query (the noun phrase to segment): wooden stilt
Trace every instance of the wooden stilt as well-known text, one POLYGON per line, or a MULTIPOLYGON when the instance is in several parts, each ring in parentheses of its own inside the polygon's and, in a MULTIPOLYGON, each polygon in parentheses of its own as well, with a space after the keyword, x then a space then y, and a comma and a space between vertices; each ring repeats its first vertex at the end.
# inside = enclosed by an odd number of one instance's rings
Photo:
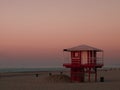
POLYGON ((89 68, 89 72, 88 79, 89 83, 91 80, 90 81, 91 74, 90 76, 91 72, 90 74, 91 70, 91 68, 89 68))
POLYGON ((97 68, 95 68, 95 82, 97 82, 97 68))

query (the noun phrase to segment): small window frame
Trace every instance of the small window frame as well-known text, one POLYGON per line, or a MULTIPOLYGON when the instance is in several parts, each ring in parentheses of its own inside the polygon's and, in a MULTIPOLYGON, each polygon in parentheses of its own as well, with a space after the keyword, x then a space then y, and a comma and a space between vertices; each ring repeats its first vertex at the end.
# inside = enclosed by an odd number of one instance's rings
POLYGON ((73 52, 72 57, 77 58, 75 57, 79 57, 79 52, 73 52))

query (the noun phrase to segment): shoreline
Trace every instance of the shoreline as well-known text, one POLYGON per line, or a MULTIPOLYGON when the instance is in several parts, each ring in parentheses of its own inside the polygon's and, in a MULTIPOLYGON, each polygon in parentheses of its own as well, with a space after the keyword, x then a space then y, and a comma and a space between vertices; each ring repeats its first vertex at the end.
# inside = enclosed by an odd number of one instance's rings
MULTIPOLYGON (((0 72, 0 77, 7 77, 20 76, 25 76, 29 75, 27 76, 31 75, 40 74, 40 75, 44 73, 47 73, 45 74, 49 75, 49 73, 56 73, 60 74, 62 72, 68 75, 69 73, 70 75, 70 70, 68 69, 63 69, 63 67, 60 71, 59 69, 57 70, 58 69, 54 70, 47 70, 47 68, 44 72, 44 70, 38 71, 40 70, 36 71, 38 70, 28 71, 30 70, 26 71, 18 71, 14 72, 16 71, 11 72, 13 71, 5 72, 0 72)), ((116 71, 120 71, 120 68, 115 68, 109 67, 111 68, 104 68, 98 69, 98 72, 103 72, 116 71)), ((30 68, 29 67, 29 69, 30 69, 30 68)), ((40 67, 40 69, 41 69, 41 68, 40 67)))
POLYGON ((37 73, 39 76, 44 75, 49 76, 50 73, 56 74, 60 74, 61 72, 65 73, 69 73, 69 71, 25 71, 21 72, 0 72, 0 78, 5 77, 10 77, 23 76, 36 76, 37 73))

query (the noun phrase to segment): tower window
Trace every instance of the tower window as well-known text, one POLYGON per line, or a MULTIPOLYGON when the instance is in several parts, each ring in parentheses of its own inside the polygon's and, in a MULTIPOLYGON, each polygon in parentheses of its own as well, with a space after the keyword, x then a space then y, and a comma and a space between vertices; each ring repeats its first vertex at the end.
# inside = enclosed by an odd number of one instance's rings
POLYGON ((73 55, 73 57, 78 57, 79 55, 79 53, 78 52, 74 52, 73 55))

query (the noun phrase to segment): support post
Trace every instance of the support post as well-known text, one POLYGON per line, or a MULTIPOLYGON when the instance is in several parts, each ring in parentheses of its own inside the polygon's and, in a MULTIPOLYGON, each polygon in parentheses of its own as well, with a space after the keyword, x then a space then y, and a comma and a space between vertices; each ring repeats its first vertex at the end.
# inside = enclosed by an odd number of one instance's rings
POLYGON ((89 83, 91 80, 90 81, 91 73, 91 68, 89 68, 88 75, 89 73, 88 78, 89 83))
POLYGON ((97 82, 97 68, 95 68, 95 82, 97 82))

